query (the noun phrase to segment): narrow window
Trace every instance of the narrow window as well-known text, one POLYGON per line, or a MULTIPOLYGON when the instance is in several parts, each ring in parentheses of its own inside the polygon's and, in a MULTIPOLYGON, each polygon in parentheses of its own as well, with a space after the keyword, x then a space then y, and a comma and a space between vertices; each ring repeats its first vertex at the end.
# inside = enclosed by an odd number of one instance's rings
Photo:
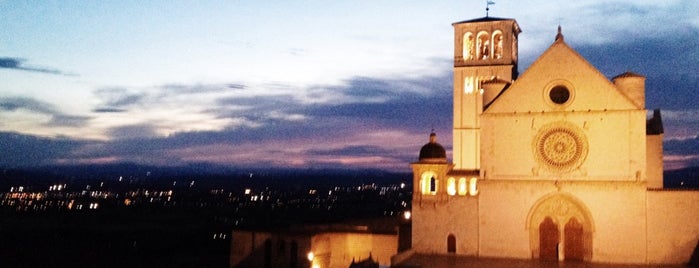
POLYGON ((466 32, 463 37, 463 41, 462 56, 464 60, 473 60, 474 58, 474 37, 472 33, 470 32, 466 32))
POLYGON ((449 234, 449 235, 447 238, 447 252, 450 253, 456 253, 456 239, 454 235, 453 234, 449 234))
POLYGON ((436 175, 435 173, 431 171, 426 171, 428 172, 423 173, 421 177, 420 184, 420 190, 423 195, 435 195, 437 190, 437 182, 436 175))
POLYGON ((503 36, 501 32, 500 31, 496 31, 493 35, 492 41, 493 49, 492 48, 493 54, 493 58, 495 59, 499 59, 503 57, 503 36))
POLYGON ((456 195, 457 190, 456 187, 456 182, 454 178, 452 177, 447 180, 447 194, 451 196, 456 195))
POLYGON ((460 178, 458 184, 458 195, 464 196, 465 195, 468 193, 468 188, 466 178, 460 178))
POLYGON ((475 81, 474 77, 467 76, 464 80, 464 91, 466 94, 470 94, 474 92, 475 90, 475 81))
POLYGON ((478 179, 474 177, 475 178, 471 178, 469 182, 469 192, 471 196, 474 196, 478 194, 477 181, 478 179))
POLYGON ((480 60, 485 60, 489 58, 490 52, 490 40, 489 35, 485 32, 481 32, 478 34, 477 41, 477 45, 478 49, 477 54, 477 58, 480 60))

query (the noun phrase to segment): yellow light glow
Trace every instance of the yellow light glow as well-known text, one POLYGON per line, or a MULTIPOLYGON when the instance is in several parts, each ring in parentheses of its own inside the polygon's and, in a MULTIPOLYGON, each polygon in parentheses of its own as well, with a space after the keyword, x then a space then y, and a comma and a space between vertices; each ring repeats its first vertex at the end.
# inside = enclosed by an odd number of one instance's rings
POLYGON ((460 178, 458 184, 458 195, 460 195, 462 196, 467 194, 468 193, 468 189, 467 185, 466 178, 460 178))
POLYGON ((410 220, 412 215, 411 216, 411 212, 409 211, 405 211, 403 214, 405 220, 410 220))
POLYGON ((315 257, 313 252, 310 252, 307 254, 307 258, 309 261, 313 261, 314 257, 315 257))
POLYGON ((452 196, 456 194, 456 183, 454 178, 449 178, 447 181, 447 191, 448 195, 452 196))
POLYGON ((438 181, 434 172, 430 171, 429 171, 422 174, 421 183, 421 193, 424 195, 436 195, 437 190, 438 186, 438 181))
POLYGON ((473 177, 475 178, 471 178, 469 182, 469 192, 471 196, 474 196, 478 194, 477 183, 477 178, 473 177))
POLYGON ((473 77, 466 77, 464 81, 464 91, 466 94, 470 94, 474 92, 475 90, 475 88, 474 84, 473 77))

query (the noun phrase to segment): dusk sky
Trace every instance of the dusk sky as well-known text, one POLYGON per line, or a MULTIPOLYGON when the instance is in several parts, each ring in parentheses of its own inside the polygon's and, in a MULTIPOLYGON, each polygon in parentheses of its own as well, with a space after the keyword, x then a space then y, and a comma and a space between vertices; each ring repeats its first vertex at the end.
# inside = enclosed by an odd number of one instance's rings
MULTIPOLYGON (((177 165, 202 162, 244 167, 343 168, 377 168, 396 171, 410 171, 408 163, 417 160, 417 153, 434 127, 442 145, 451 150, 453 39, 451 23, 485 16, 485 1, 62 1, 0 1, 0 166, 13 167, 55 164, 111 163, 128 162, 152 165, 177 165)), ((558 25, 562 26, 565 41, 609 78, 629 70, 646 76, 646 109, 661 108, 665 130, 665 169, 699 165, 699 0, 543 1, 494 0, 489 16, 516 19, 523 31, 519 36, 520 74, 553 43, 558 25)))

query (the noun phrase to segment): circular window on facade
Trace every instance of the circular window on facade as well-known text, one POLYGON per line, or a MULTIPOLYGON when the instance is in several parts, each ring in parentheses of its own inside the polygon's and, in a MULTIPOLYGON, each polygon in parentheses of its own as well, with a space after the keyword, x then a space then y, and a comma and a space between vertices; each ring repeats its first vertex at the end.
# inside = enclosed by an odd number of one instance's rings
POLYGON ((565 86, 561 85, 555 85, 549 92, 549 97, 552 102, 556 104, 563 104, 567 102, 570 98, 571 93, 569 89, 565 86))
POLYGON ((588 149, 587 141, 584 134, 575 126, 565 123, 548 125, 541 129, 534 141, 534 150, 536 159, 542 164, 552 170, 564 172, 569 171, 576 168, 582 164, 586 158, 588 149))

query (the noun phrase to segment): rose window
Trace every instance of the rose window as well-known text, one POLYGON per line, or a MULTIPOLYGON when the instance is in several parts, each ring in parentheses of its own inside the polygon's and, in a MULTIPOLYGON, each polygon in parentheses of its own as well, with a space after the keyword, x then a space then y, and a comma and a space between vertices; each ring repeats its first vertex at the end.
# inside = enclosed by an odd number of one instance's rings
POLYGON ((582 163, 587 153, 587 143, 582 133, 569 126, 553 126, 542 130, 536 139, 535 144, 536 155, 538 160, 548 167, 557 170, 566 171, 577 167, 582 163))

